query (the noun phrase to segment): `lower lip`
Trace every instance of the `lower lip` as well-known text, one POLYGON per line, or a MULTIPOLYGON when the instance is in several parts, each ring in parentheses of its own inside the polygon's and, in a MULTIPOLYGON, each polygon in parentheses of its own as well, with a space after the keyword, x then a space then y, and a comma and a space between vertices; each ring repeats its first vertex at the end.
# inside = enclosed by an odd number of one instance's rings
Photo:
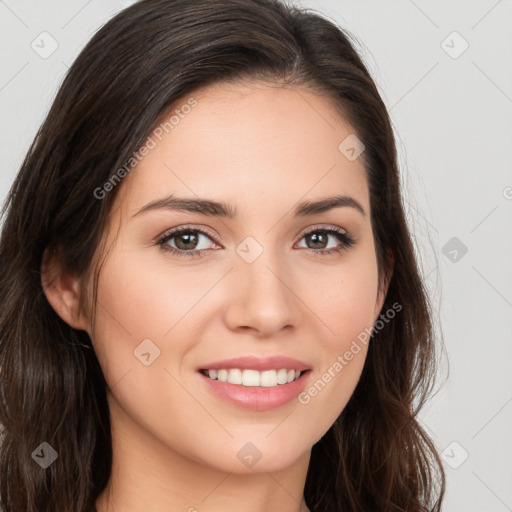
POLYGON ((269 387, 249 386, 237 385, 212 379, 199 372, 198 373, 208 387, 213 393, 227 401, 240 407, 255 410, 270 410, 281 406, 296 398, 299 393, 305 388, 307 379, 311 371, 309 370, 302 373, 298 379, 286 384, 278 384, 277 386, 269 387))

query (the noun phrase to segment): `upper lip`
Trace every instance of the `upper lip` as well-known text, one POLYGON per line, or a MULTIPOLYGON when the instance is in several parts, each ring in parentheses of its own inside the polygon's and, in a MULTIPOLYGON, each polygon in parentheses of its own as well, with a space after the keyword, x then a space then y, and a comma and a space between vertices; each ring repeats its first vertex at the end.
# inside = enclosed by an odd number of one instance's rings
POLYGON ((251 356, 245 356, 209 363, 204 365, 199 368, 200 370, 217 369, 231 369, 235 368, 244 369, 252 369, 262 371, 276 369, 294 369, 302 371, 309 370, 310 366, 302 361, 292 358, 284 356, 263 357, 251 356))

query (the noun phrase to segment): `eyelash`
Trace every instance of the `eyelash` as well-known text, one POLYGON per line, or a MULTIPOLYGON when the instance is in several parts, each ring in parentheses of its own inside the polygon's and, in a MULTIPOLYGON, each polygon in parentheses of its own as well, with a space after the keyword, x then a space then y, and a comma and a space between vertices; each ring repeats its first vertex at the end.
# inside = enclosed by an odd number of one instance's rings
MULTIPOLYGON (((167 242, 183 233, 187 233, 202 234, 209 238, 214 242, 217 243, 213 235, 201 229, 184 226, 163 234, 156 242, 156 245, 161 246, 162 250, 181 257, 193 258, 202 257, 204 252, 208 251, 208 249, 194 250, 188 251, 176 249, 167 245, 167 242)), ((310 234, 320 232, 326 234, 333 234, 343 245, 326 250, 318 249, 308 249, 316 256, 325 256, 339 253, 352 247, 355 243, 355 239, 346 232, 338 228, 331 226, 328 227, 320 226, 312 229, 302 234, 301 239, 310 234)))

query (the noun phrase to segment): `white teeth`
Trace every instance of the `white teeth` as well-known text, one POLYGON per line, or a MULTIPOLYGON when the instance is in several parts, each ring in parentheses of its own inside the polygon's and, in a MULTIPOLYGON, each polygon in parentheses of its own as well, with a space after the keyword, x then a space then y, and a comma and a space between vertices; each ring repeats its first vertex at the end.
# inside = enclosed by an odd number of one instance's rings
MULTIPOLYGON (((260 372, 255 370, 244 370, 243 373, 243 382, 242 382, 244 386, 260 386, 260 372)), ((232 370, 230 370, 231 374, 232 370)), ((229 383, 229 378, 228 381, 229 383)))
POLYGON ((278 384, 285 384, 288 382, 287 377, 287 370, 285 369, 279 369, 277 373, 277 380, 278 384))
POLYGON ((277 378, 277 374, 276 370, 270 370, 266 371, 262 371, 261 374, 260 381, 260 385, 263 387, 272 387, 277 386, 278 383, 277 378))
POLYGON ((242 384, 243 382, 243 374, 241 370, 239 369, 230 369, 228 372, 228 377, 227 381, 230 383, 235 384, 242 384))
POLYGON ((274 387, 281 384, 285 384, 294 381, 301 375, 301 371, 293 369, 285 369, 260 371, 249 369, 221 369, 217 370, 213 369, 211 370, 203 371, 203 373, 208 375, 212 379, 216 379, 222 382, 253 387, 274 387))

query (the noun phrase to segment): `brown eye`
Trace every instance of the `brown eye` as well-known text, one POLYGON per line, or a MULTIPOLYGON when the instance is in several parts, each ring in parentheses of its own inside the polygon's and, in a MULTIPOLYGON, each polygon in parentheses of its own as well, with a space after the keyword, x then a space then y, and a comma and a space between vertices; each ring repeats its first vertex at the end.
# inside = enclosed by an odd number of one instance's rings
POLYGON ((311 249, 324 249, 328 241, 328 235, 324 232, 317 231, 312 233, 305 235, 306 240, 308 240, 312 243, 311 249))
POLYGON ((187 231, 189 232, 185 232, 172 236, 175 240, 175 244, 177 248, 183 250, 192 249, 196 249, 198 242, 198 236, 191 231, 187 231))
POLYGON ((179 256, 192 257, 202 256, 203 250, 207 250, 214 242, 211 236, 202 230, 193 228, 183 227, 171 231, 165 234, 156 242, 163 250, 179 256))
POLYGON ((301 240, 305 240, 306 248, 311 250, 316 255, 328 255, 348 249, 355 244, 355 240, 346 232, 338 228, 331 227, 329 228, 317 228, 304 233, 301 240), (328 247, 330 240, 337 240, 339 244, 328 247))

